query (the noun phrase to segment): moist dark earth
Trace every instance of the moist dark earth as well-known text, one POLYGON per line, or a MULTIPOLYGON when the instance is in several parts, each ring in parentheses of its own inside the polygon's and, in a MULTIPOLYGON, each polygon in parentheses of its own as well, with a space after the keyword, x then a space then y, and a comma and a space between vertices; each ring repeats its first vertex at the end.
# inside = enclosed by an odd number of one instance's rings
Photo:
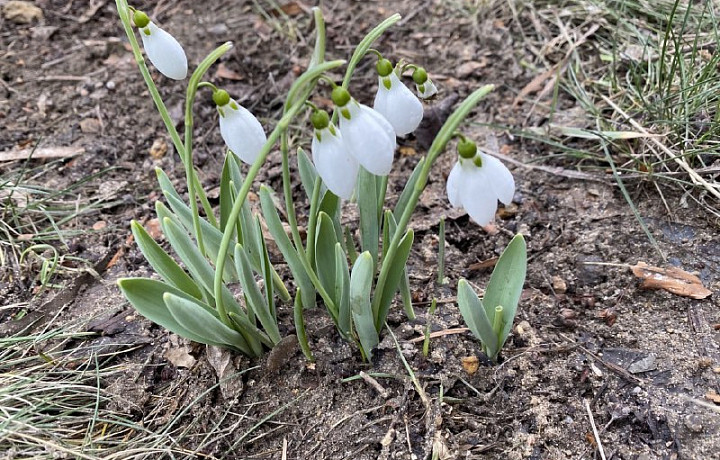
MULTIPOLYGON (((411 170, 427 149, 433 130, 459 101, 481 85, 492 82, 498 86, 475 110, 463 130, 482 148, 501 156, 516 177, 517 189, 513 204, 500 210, 495 226, 482 229, 446 202, 445 180, 455 159, 453 146, 439 159, 412 222, 416 237, 408 268, 417 319, 409 322, 397 304, 388 322, 399 346, 386 329, 372 365, 363 363, 358 351, 339 337, 321 304, 307 312, 307 328, 316 363, 308 363, 292 339, 265 358, 255 360, 185 341, 135 314, 114 284, 119 277, 152 276, 152 271, 130 238, 131 218, 151 226, 159 190, 153 169, 160 166, 184 192, 184 172, 138 72, 112 2, 36 1, 43 14, 24 24, 0 18, 0 151, 69 147, 81 154, 60 161, 30 160, 33 167, 47 165, 41 184, 59 190, 102 171, 79 190, 83 203, 93 203, 65 225, 74 232, 58 249, 89 261, 99 274, 63 275, 36 297, 37 277, 28 267, 3 266, 0 336, 32 332, 51 324, 97 334, 65 343, 82 359, 95 352, 105 366, 118 365, 123 371, 102 380, 101 389, 111 400, 103 410, 119 413, 150 430, 164 431, 177 440, 166 452, 145 453, 145 458, 425 459, 435 451, 439 458, 536 459, 602 458, 590 418, 596 425, 605 459, 720 459, 720 415, 713 394, 720 393, 719 307, 720 247, 717 218, 672 189, 665 192, 666 207, 649 181, 628 180, 626 186, 661 251, 650 242, 604 164, 584 173, 548 145, 516 136, 518 128, 544 126, 547 106, 515 98, 539 72, 520 63, 535 59, 518 32, 531 17, 510 12, 503 1, 493 4, 432 1, 321 2, 327 23, 328 59, 347 58, 364 34, 388 15, 399 11, 404 18, 374 45, 387 57, 424 65, 441 90, 438 100, 426 104, 428 121, 416 135, 400 140, 387 199, 396 200, 411 170), (487 283, 493 262, 516 232, 528 240, 528 274, 513 332, 496 366, 486 361, 479 343, 464 327, 454 299, 458 279, 467 278, 479 291, 487 283), (641 262, 695 273, 714 294, 702 301, 642 287, 628 266, 641 262), (437 285, 438 225, 446 216, 446 284, 437 285), (428 319, 437 333, 425 358, 421 339, 428 319), (357 377, 361 371, 376 376, 378 388, 357 377), (421 387, 414 386, 399 354, 406 359, 421 387), (433 297, 440 303, 433 317, 426 316, 433 297)), ((171 1, 138 4, 184 44, 190 63, 197 63, 218 44, 230 40, 236 45, 211 72, 211 78, 257 115, 266 127, 277 121, 287 89, 309 62, 314 32, 308 6, 290 1, 281 13, 271 2, 207 2, 171 1)), ((195 165, 215 205, 224 151, 210 94, 202 94, 195 106, 195 165)), ((373 58, 366 58, 349 88, 360 102, 371 103, 376 86, 373 58)), ((153 73, 162 95, 181 129, 184 86, 153 73)), ((280 190, 280 155, 274 151, 257 180, 280 190)), ((282 333, 293 335, 292 305, 279 307, 282 333)), ((308 121, 299 119, 294 145, 308 147, 308 121)), ((27 166, 22 160, 0 163, 3 175, 27 166)), ((313 98, 325 104, 330 90, 321 84, 313 98)), ((560 97, 558 111, 572 111, 573 101, 560 97)), ((273 255, 280 273, 289 272, 276 249, 273 255)), ((348 222, 356 215, 349 204, 348 222)))

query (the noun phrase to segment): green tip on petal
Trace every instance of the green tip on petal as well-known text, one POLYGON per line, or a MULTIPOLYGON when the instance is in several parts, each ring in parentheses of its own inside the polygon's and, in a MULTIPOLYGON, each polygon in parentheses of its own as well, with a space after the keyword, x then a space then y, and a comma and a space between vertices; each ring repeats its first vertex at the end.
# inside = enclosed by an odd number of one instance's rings
POLYGON ((331 98, 336 106, 343 107, 351 100, 351 96, 349 92, 344 88, 338 86, 332 90, 331 98))
POLYGON ((470 140, 466 139, 462 139, 458 142, 457 149, 458 153, 461 158, 466 159, 471 159, 475 157, 477 152, 477 147, 476 143, 470 140))
POLYGON ((149 24, 150 20, 148 16, 148 15, 141 11, 137 10, 136 10, 133 15, 133 21, 136 26, 141 29, 145 27, 149 24))
POLYGON ((382 58, 377 61, 376 68, 378 73, 381 77, 385 77, 389 75, 393 70, 392 63, 388 59, 382 58))
POLYGON ((311 120, 313 127, 317 130, 321 130, 329 126, 330 118, 328 112, 324 110, 318 110, 313 112, 311 116, 311 120))
POLYGON ((481 168, 483 165, 482 159, 479 154, 473 158, 473 162, 476 167, 481 168))
POLYGON ((222 89, 214 92, 212 96, 214 103, 219 107, 224 106, 230 102, 230 96, 228 92, 222 89))
POLYGON ((417 67, 419 68, 416 68, 412 75, 413 81, 418 85, 422 85, 427 82, 428 78, 428 77, 427 73, 425 69, 421 67, 417 67))

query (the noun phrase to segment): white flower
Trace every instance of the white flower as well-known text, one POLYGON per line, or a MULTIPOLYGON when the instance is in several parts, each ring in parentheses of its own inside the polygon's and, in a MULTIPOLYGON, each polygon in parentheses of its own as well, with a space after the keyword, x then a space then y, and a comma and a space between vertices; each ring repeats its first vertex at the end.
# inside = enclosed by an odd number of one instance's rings
POLYGON ((396 134, 388 120, 375 110, 365 105, 359 104, 355 99, 351 99, 346 104, 340 107, 339 126, 349 153, 370 173, 380 176, 387 176, 391 170, 396 146, 396 134))
POLYGON ((419 125, 423 117, 423 108, 422 104, 414 94, 401 82, 396 73, 393 71, 385 77, 379 76, 378 90, 374 102, 374 109, 384 116, 391 124, 397 136, 404 136, 414 131, 419 125))
POLYGON ((502 163, 494 157, 478 152, 474 159, 459 158, 450 173, 447 180, 447 192, 449 201, 452 206, 458 208, 464 208, 473 220, 483 227, 488 224, 494 219, 498 200, 507 205, 511 203, 515 189, 515 183, 512 175, 502 163), (475 164, 477 157, 481 159, 481 167, 475 164))
POLYGON ((347 199, 351 197, 356 184, 359 170, 359 165, 356 159, 349 154, 341 133, 334 125, 331 124, 327 127, 315 130, 312 141, 312 158, 318 173, 329 190, 340 198, 347 199))
POLYGON ((432 80, 428 79, 425 83, 421 84, 416 84, 416 89, 420 98, 427 99, 435 95, 438 91, 435 85, 432 80))
POLYGON ((244 162, 250 164, 254 162, 267 139, 266 135, 261 124, 248 110, 241 106, 234 100, 230 98, 228 103, 217 106, 220 113, 220 131, 223 139, 230 150, 235 154, 244 162))
POLYGON ((187 75, 188 69, 187 57, 180 43, 171 35, 150 21, 146 26, 140 28, 140 33, 145 51, 149 59, 159 72, 169 78, 177 80, 185 79, 187 75))

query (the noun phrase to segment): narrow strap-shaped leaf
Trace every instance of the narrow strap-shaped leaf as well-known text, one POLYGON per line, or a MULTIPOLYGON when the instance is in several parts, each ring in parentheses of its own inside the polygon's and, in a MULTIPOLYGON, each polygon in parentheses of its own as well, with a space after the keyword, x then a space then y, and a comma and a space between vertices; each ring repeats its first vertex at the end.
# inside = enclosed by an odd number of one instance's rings
POLYGON ((377 266, 378 257, 379 235, 378 208, 377 187, 376 185, 377 177, 361 167, 358 180, 357 189, 357 200, 360 216, 361 251, 368 251, 371 255, 373 260, 373 264, 377 266))
POLYGON ((400 281, 403 275, 413 242, 414 237, 414 233, 411 228, 403 237, 400 242, 392 260, 384 260, 382 264, 391 264, 388 273, 385 285, 383 291, 379 293, 375 291, 375 296, 380 296, 380 300, 378 304, 378 310, 374 312, 375 316, 375 324, 378 331, 380 331, 384 324, 387 317, 392 300, 399 286, 400 281))
POLYGON ((344 338, 349 340, 352 329, 352 313, 349 299, 350 293, 349 285, 350 283, 350 277, 349 268, 346 255, 340 243, 335 243, 335 273, 336 277, 335 284, 335 297, 339 300, 337 304, 338 312, 337 326, 339 331, 344 338))
POLYGON ((220 193, 219 197, 220 201, 220 227, 218 228, 224 229, 226 225, 228 217, 231 211, 233 202, 232 187, 232 181, 230 167, 234 155, 230 154, 226 155, 220 179, 220 193))
POLYGON ((502 347, 510 332, 517 308, 526 276, 527 258, 526 244, 522 235, 518 233, 510 242, 501 255, 497 262, 487 286, 483 300, 487 317, 494 318, 496 306, 503 306, 504 327, 501 335, 502 339, 498 349, 502 347))
POLYGON ((370 299, 374 269, 372 257, 368 251, 364 251, 358 258, 353 266, 350 281, 350 296, 349 298, 356 332, 365 357, 370 361, 372 358, 372 351, 379 342, 379 336, 373 320, 373 314, 370 299))
MULTIPOLYGON (((273 317, 277 316, 275 308, 273 282, 273 276, 274 270, 272 265, 264 238, 260 237, 259 242, 261 249, 261 263, 262 275, 264 283, 264 296, 266 300, 267 307, 273 317)), ((255 222, 258 235, 262 235, 262 229, 259 215, 255 217, 255 222)))
POLYGON ((272 312, 268 310, 268 306, 264 297, 253 276, 252 268, 248 257, 241 245, 236 243, 234 253, 238 272, 240 276, 240 280, 248 305, 248 317, 251 309, 255 314, 262 325, 263 329, 274 344, 280 341, 280 336, 277 321, 272 312))
POLYGON ((246 316, 239 316, 233 312, 229 312, 229 318, 233 321, 235 329, 242 333, 242 334, 255 352, 257 356, 261 355, 263 351, 261 346, 264 345, 268 348, 272 348, 273 344, 269 337, 255 325, 251 324, 246 316))
MULTIPOLYGON (((217 339, 213 339, 203 334, 198 334, 180 324, 171 313, 164 301, 163 297, 167 292, 179 297, 184 297, 189 300, 193 298, 173 287, 160 281, 146 278, 124 278, 117 281, 119 288, 134 308, 142 315, 151 321, 178 335, 197 342, 219 346, 223 346, 223 342, 217 339)), ((197 308, 206 310, 212 316, 214 311, 209 307, 193 299, 197 308)), ((250 352, 248 348, 242 349, 242 342, 236 347, 245 353, 250 352)))
MULTIPOLYGON (((216 342, 220 342, 224 347, 229 347, 248 352, 247 345, 242 335, 221 322, 219 318, 198 307, 195 303, 185 298, 167 292, 163 296, 164 303, 177 323, 191 332, 202 338, 207 338, 211 339, 201 343, 216 342)), ((213 345, 216 343, 208 343, 213 345)))
POLYGON ((159 168, 155 168, 156 175, 161 189, 163 193, 166 197, 171 195, 182 201, 182 199, 172 184, 172 183, 167 175, 163 170, 159 168))
POLYGON ((152 267, 166 282, 193 297, 200 300, 202 299, 202 293, 190 276, 163 250, 147 232, 141 224, 133 220, 131 223, 131 227, 134 238, 141 251, 152 267))
MULTIPOLYGON (((171 245, 179 257, 183 261, 195 280, 201 284, 209 293, 213 293, 214 270, 192 241, 186 231, 170 218, 167 217, 162 220, 162 225, 171 245)), ((222 292, 224 302, 229 311, 233 311, 240 315, 244 313, 226 286, 223 286, 222 292)))
POLYGON ((315 289, 298 255, 296 250, 285 231, 281 222, 277 211, 267 188, 263 186, 260 189, 260 197, 262 210, 268 229, 289 267, 293 275, 297 286, 301 289, 302 295, 302 303, 307 308, 315 307, 315 289))
MULTIPOLYGON (((335 248, 337 241, 333 223, 330 217, 325 212, 319 212, 315 245, 315 259, 318 277, 326 291, 332 296, 336 306, 340 299, 336 295, 336 271, 335 248)), ((333 315, 337 319, 338 312, 334 310, 333 315)))
MULTIPOLYGON (((200 219, 200 224, 207 254, 212 260, 216 260, 222 237, 222 232, 204 219, 200 219)), ((192 211, 183 201, 171 195, 167 195, 166 198, 170 207, 184 228, 195 238, 192 211)), ((231 281, 238 279, 230 256, 225 263, 224 280, 231 281)), ((227 255, 231 255, 229 250, 227 255)))
POLYGON ((417 164, 407 182, 397 202, 393 213, 396 220, 400 219, 410 201, 413 191, 422 171, 426 159, 423 157, 417 164))
POLYGON ((474 291, 469 285, 466 280, 462 279, 458 283, 458 295, 457 300, 459 309, 465 321, 469 328, 478 339, 483 342, 487 354, 489 358, 494 359, 499 349, 497 338, 482 302, 474 291))
MULTIPOLYGON (((301 183, 308 199, 312 196, 315 182, 319 176, 314 165, 308 155, 302 148, 298 148, 297 153, 297 158, 299 174, 301 179, 301 183)), ((324 195, 327 189, 324 183, 321 187, 320 197, 324 195)))

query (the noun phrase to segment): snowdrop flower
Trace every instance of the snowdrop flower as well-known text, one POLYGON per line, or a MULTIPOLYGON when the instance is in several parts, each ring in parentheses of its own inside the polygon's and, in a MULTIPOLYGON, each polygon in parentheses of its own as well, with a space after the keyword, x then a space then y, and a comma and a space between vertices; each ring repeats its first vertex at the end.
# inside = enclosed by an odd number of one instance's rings
POLYGON ((339 109, 339 127, 348 152, 356 159, 358 163, 371 173, 380 176, 387 176, 391 170, 396 145, 395 132, 391 124, 379 113, 375 110, 358 102, 352 98, 347 90, 341 87, 336 87, 332 93, 332 100, 339 109))
POLYGON ((144 48, 148 58, 160 73, 171 79, 180 80, 185 79, 187 75, 188 69, 187 57, 182 47, 174 37, 153 23, 146 14, 140 11, 135 11, 133 17, 133 21, 139 29, 144 48))
POLYGON ((483 227, 488 224, 494 219, 498 199, 507 206, 512 200, 515 189, 514 179, 508 169, 496 158, 478 151, 474 142, 463 139, 459 142, 458 147, 459 158, 450 173, 447 180, 447 192, 449 201, 452 206, 458 208, 464 208, 473 220, 483 227))
POLYGON ((416 85, 416 89, 420 98, 425 99, 431 98, 433 96, 438 92, 437 88, 430 78, 429 78, 425 69, 421 67, 417 67, 413 73, 412 77, 416 85))
POLYGON ((400 80, 389 60, 382 58, 377 62, 377 69, 379 76, 378 90, 374 102, 374 109, 384 116, 391 124, 397 136, 404 136, 414 131, 419 125, 423 117, 423 109, 422 104, 418 99, 400 80))
POLYGON ((228 148, 244 162, 250 164, 254 162, 267 139, 266 135, 261 124, 248 110, 241 106, 224 90, 218 90, 213 92, 213 99, 220 115, 219 122, 221 135, 228 148))
POLYGON ((314 132, 312 140, 312 158, 318 173, 329 190, 339 197, 345 199, 350 199, 357 181, 359 169, 359 165, 356 159, 349 153, 340 131, 331 122, 327 112, 318 110, 313 113, 311 118, 314 128, 314 132))

